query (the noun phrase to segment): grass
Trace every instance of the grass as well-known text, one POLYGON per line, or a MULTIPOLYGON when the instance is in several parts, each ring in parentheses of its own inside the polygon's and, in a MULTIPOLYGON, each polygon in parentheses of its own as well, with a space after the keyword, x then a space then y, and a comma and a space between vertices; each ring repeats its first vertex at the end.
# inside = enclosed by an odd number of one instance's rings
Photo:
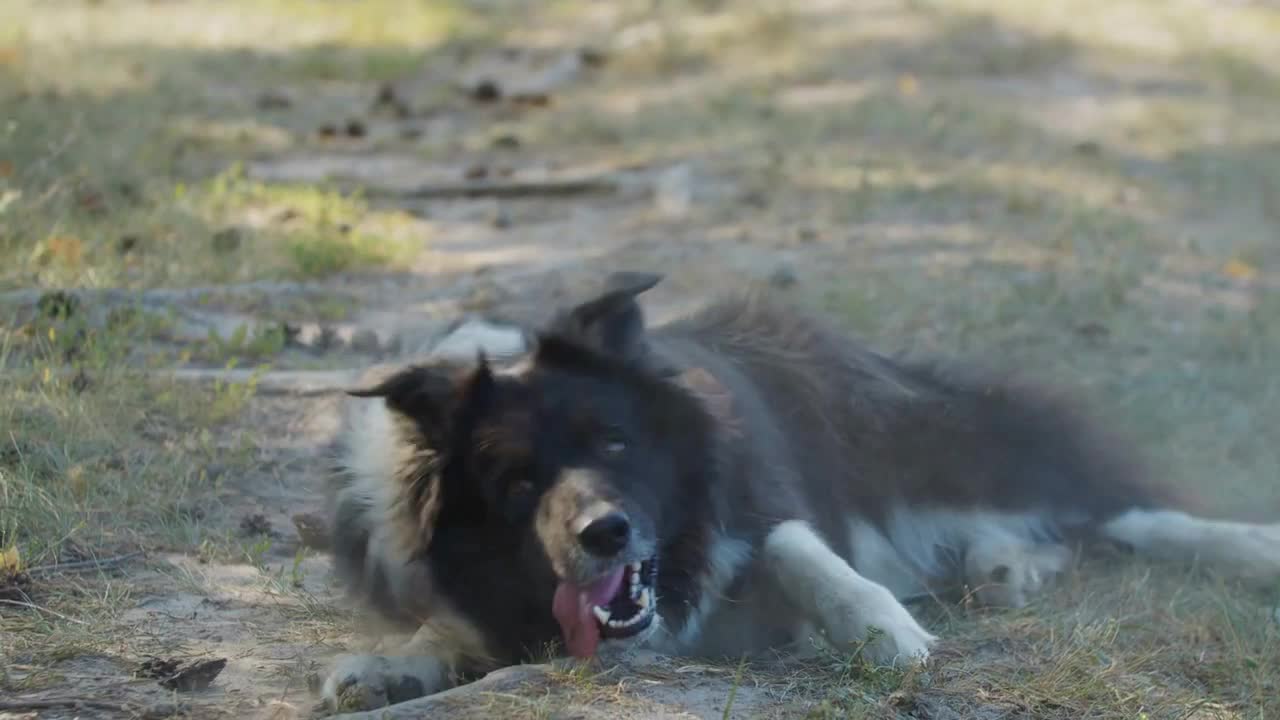
MULTIPOLYGON (((644 204, 582 205, 602 233, 632 240, 629 258, 670 270, 670 287, 690 290, 765 275, 785 256, 802 278, 793 292, 838 314, 850 329, 886 346, 993 360, 1077 391, 1147 452, 1160 475, 1203 496, 1210 509, 1272 519, 1280 509, 1279 453, 1267 430, 1280 425, 1280 131, 1280 13, 1263 5, 1088 0, 1063 6, 998 0, 908 0, 865 7, 757 0, 583 3, 573 0, 522 7, 464 2, 303 2, 43 3, 18 0, 0 8, 0 288, 211 286, 266 280, 327 282, 325 292, 281 297, 242 287, 207 293, 194 306, 276 320, 348 321, 362 296, 337 287, 360 278, 421 278, 430 252, 483 232, 447 203, 403 208, 322 185, 261 183, 243 169, 265 155, 352 150, 315 132, 364 112, 381 82, 418 83, 416 112, 456 123, 444 138, 369 140, 368 147, 444 163, 489 156, 495 136, 519 137, 516 159, 691 165, 700 181, 691 210, 679 220, 656 217, 644 204), (607 63, 589 79, 557 90, 549 107, 524 113, 462 104, 447 86, 449 62, 500 44, 606 47, 607 63), (285 106, 263 107, 260 99, 284 92, 285 106)), ((313 559, 238 532, 224 501, 254 474, 266 426, 251 385, 193 386, 140 377, 135 369, 191 361, 244 366, 291 362, 280 334, 243 332, 180 347, 158 341, 174 320, 161 309, 120 310, 108 324, 49 305, 0 322, 0 550, 18 549, 24 567, 139 548, 177 551, 206 569, 236 563, 254 568, 264 603, 287 607, 290 626, 323 646, 344 618, 304 586, 313 559)), ((1105 558, 1089 562, 1057 592, 1019 613, 987 613, 960 606, 928 611, 945 644, 924 673, 891 673, 828 655, 800 667, 706 666, 716 716, 855 717, 930 716, 1262 719, 1279 713, 1277 588, 1248 588, 1179 568, 1105 558)), ((46 611, 0 610, 5 649, 32 669, 0 676, 6 691, 57 685, 62 659, 134 652, 121 613, 138 599, 129 580, 106 574, 39 582, 31 599, 46 611)), ((596 668, 475 711, 544 718, 581 706, 644 714, 650 686, 596 668)), ((181 587, 201 593, 227 580, 193 571, 181 587)), ((654 669, 653 683, 682 683, 688 676, 654 669)), ((520 224, 493 242, 519 242, 520 224)), ((565 205, 532 204, 552 216, 565 205)))

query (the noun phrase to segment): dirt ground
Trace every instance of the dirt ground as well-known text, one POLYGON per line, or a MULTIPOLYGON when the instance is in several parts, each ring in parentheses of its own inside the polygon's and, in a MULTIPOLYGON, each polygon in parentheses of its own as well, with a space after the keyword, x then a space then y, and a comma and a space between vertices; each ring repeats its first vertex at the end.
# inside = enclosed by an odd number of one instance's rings
MULTIPOLYGON (((314 680, 334 655, 376 642, 331 582, 328 558, 305 531, 321 503, 322 447, 335 427, 335 384, 345 371, 424 350, 463 316, 530 321, 619 268, 663 271, 649 310, 656 321, 692 306, 713 290, 760 284, 825 310, 880 347, 982 360, 1071 390, 1142 449, 1168 481, 1197 494, 1208 510, 1250 518, 1280 518, 1280 372, 1280 9, 1274 3, 1206 0, 1028 3, 1011 0, 646 0, 533 2, 377 0, 0 0, 0 679, 0 717, 311 718, 314 680), (172 680, 179 667, 225 659, 212 682, 172 680)), ((943 641, 927 668, 901 673, 826 654, 805 663, 683 664, 657 658, 631 666, 558 667, 536 683, 456 700, 450 716, 556 718, 1266 718, 1280 713, 1280 587, 1245 586, 1193 569, 1099 558, 1083 562, 1052 593, 1020 612, 985 612, 963 605, 918 608, 943 641)))

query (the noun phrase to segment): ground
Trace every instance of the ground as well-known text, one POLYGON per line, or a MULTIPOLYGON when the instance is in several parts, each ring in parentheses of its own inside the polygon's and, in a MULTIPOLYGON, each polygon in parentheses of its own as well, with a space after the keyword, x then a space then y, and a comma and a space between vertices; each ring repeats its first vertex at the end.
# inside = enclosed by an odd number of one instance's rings
MULTIPOLYGON (((1199 496, 1208 510, 1256 519, 1280 515, 1280 372, 1280 8, 1262 1, 1134 0, 1028 3, 1011 0, 689 0, 531 3, 298 0, 3 0, 0 4, 0 665, 0 717, 310 717, 310 680, 334 654, 369 642, 329 578, 326 554, 306 541, 306 515, 321 507, 319 447, 334 427, 331 375, 420 347, 466 312, 523 318, 622 267, 667 273, 653 297, 656 316, 680 310, 708 289, 763 283, 828 311, 879 346, 976 359, 1051 382, 1079 397, 1147 454, 1161 477, 1199 496), (137 671, 148 658, 228 661, 208 688, 169 690, 137 671)), ((918 608, 943 641, 927 669, 901 674, 839 656, 777 667, 760 664, 566 668, 517 689, 458 702, 463 717, 1267 718, 1280 712, 1280 588, 1241 585, 1206 571, 1101 557, 1072 570, 1056 592, 1018 612, 984 612, 965 605, 918 608)))

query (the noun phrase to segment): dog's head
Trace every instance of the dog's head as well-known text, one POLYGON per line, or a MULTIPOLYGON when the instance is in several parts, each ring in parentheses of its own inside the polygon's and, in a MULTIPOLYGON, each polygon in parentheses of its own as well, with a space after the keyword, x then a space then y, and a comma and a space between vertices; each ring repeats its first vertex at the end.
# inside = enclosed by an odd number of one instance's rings
POLYGON ((685 537, 704 502, 690 474, 705 471, 710 418, 696 399, 676 385, 648 344, 637 296, 658 282, 658 276, 621 273, 611 276, 603 293, 560 314, 538 335, 534 349, 510 367, 494 368, 482 355, 470 363, 440 361, 406 368, 372 385, 350 391, 357 396, 383 398, 421 459, 417 471, 407 474, 400 494, 416 524, 413 539, 436 575, 436 586, 500 648, 517 635, 525 644, 559 632, 572 655, 592 656, 603 638, 628 645, 657 628, 664 584, 663 557, 673 538, 685 537))

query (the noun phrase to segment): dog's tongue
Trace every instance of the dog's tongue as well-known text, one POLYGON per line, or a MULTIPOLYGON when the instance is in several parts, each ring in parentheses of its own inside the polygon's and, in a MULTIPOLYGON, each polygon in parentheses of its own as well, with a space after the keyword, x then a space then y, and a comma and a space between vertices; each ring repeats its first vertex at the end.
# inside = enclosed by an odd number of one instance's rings
POLYGON ((606 606, 617 593, 622 581, 625 568, 619 567, 608 575, 588 585, 579 586, 569 582, 561 582, 555 592, 553 600, 553 613, 561 627, 567 649, 574 657, 587 658, 594 654, 600 640, 600 628, 591 606, 606 606))

